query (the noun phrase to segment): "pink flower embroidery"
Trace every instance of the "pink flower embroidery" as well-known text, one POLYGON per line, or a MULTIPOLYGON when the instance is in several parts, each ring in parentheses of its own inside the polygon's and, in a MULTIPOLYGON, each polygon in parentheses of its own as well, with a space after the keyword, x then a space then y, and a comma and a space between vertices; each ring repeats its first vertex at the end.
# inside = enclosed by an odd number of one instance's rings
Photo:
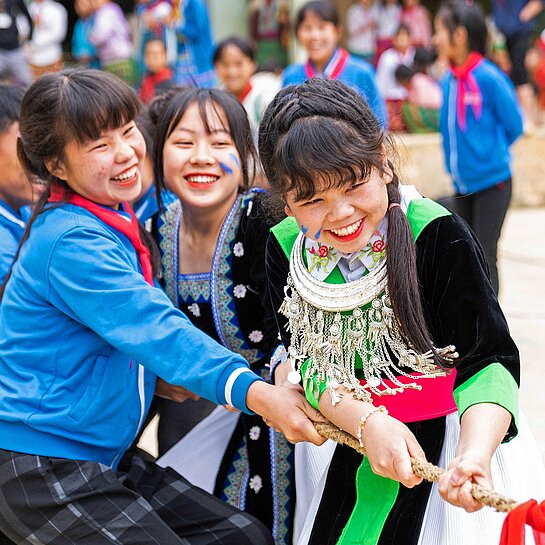
POLYGON ((328 257, 329 253, 328 247, 324 245, 320 246, 318 251, 319 255, 321 258, 325 258, 328 257))
POLYGON ((385 243, 381 240, 378 240, 373 243, 372 248, 373 252, 378 253, 382 252, 383 251, 385 247, 385 243))

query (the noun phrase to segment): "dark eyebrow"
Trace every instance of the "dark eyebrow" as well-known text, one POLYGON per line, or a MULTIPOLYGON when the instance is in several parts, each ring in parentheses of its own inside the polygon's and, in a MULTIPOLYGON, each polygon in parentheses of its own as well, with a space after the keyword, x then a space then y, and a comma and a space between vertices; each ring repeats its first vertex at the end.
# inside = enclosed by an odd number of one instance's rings
MULTIPOLYGON (((172 132, 187 132, 193 134, 195 134, 196 131, 190 128, 184 127, 178 127, 172 132)), ((209 134, 213 134, 222 133, 231 136, 230 132, 224 129, 212 129, 209 134)))

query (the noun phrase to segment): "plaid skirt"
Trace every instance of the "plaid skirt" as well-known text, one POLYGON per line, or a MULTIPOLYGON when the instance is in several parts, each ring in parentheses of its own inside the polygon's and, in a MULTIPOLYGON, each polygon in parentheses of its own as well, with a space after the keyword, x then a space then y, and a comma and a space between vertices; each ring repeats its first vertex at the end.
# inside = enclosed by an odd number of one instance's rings
POLYGON ((133 545, 272 545, 272 538, 267 528, 248 514, 241 512, 194 486, 170 468, 162 468, 134 454, 126 455, 117 471, 96 462, 45 457, 0 450, 0 533, 0 544, 37 545, 104 545, 108 544, 133 545))

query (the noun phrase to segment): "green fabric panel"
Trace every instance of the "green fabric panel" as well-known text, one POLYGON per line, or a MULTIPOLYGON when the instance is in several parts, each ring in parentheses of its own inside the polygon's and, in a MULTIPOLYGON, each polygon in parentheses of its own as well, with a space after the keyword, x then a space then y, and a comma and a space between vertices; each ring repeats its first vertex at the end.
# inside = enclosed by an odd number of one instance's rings
POLYGON ((288 260, 290 260, 291 250, 300 231, 295 218, 290 216, 286 218, 271 228, 270 230, 278 241, 288 260))
POLYGON ((325 382, 320 382, 316 374, 307 380, 305 379, 307 367, 310 363, 310 358, 308 358, 301 366, 300 372, 301 372, 303 388, 305 392, 305 396, 310 405, 319 411, 319 401, 323 393, 327 387, 325 382))
POLYGON ((413 233, 414 240, 416 241, 424 229, 433 221, 438 218, 453 215, 446 208, 432 200, 427 198, 420 199, 414 199, 409 204, 407 212, 407 218, 411 226, 413 233))
POLYGON ((336 545, 376 545, 379 539, 386 520, 396 500, 399 489, 399 482, 376 475, 372 470, 368 460, 365 456, 357 471, 356 478, 357 500, 353 511, 336 545))
POLYGON ((519 390, 515 380, 506 368, 499 363, 496 362, 489 365, 470 378, 454 390, 454 397, 460 418, 467 409, 473 405, 481 403, 493 403, 501 406, 511 413, 515 428, 518 429, 518 404, 519 390))

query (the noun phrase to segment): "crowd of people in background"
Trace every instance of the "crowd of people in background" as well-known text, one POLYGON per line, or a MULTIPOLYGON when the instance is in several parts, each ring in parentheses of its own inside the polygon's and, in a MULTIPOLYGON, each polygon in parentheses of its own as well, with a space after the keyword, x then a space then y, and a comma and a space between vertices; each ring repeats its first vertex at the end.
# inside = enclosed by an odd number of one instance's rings
MULTIPOLYGON (((248 3, 248 36, 230 36, 236 43, 227 49, 214 41, 206 0, 137 0, 134 11, 127 15, 114 0, 74 0, 74 9, 78 18, 68 38, 66 10, 58 0, 0 0, 0 78, 26 86, 41 74, 59 70, 64 66, 78 65, 112 72, 138 90, 141 99, 147 104, 157 94, 174 85, 219 86, 230 89, 234 75, 245 62, 224 60, 237 48, 249 62, 242 70, 253 67, 240 89, 235 82, 234 95, 243 98, 255 129, 263 106, 283 84, 293 83, 293 65, 282 75, 294 50, 291 44, 298 43, 314 62, 308 48, 308 34, 295 19, 286 0, 254 0, 248 3), (252 78, 252 93, 247 89, 252 78), (229 75, 224 69, 229 62, 229 75)), ((370 74, 387 111, 389 130, 415 133, 438 131, 438 113, 441 106, 439 81, 450 65, 447 58, 437 55, 432 39, 432 13, 418 0, 360 0, 353 3, 344 14, 323 14, 337 29, 326 62, 337 47, 345 44, 351 59, 370 74)), ((501 1, 492 2, 492 11, 487 20, 490 39, 487 45, 487 56, 509 75, 516 87, 518 99, 524 114, 525 129, 531 132, 541 121, 545 105, 545 34, 537 32, 535 22, 543 7, 541 0, 501 1)))

